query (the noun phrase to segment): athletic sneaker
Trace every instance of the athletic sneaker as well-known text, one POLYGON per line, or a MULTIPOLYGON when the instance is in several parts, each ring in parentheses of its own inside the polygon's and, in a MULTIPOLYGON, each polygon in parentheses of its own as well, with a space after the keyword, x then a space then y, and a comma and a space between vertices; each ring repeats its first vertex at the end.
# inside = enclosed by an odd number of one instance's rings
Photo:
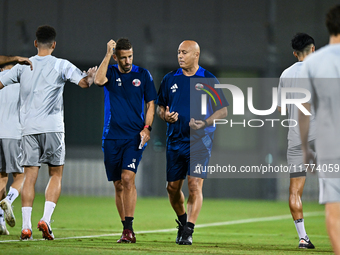
POLYGON ((183 231, 184 227, 183 226, 179 220, 175 219, 175 220, 178 225, 176 228, 178 229, 176 240, 176 244, 178 244, 181 236, 182 236, 183 231))
POLYGON ((315 247, 311 242, 310 240, 307 241, 303 238, 301 238, 299 242, 299 248, 310 249, 314 249, 315 247))
POLYGON ((33 238, 32 234, 32 230, 30 229, 23 229, 21 232, 21 234, 20 239, 23 240, 32 240, 33 238))
POLYGON ((121 238, 121 242, 124 243, 136 243, 136 238, 134 232, 128 229, 124 229, 123 233, 123 237, 121 238))
POLYGON ((16 226, 15 225, 15 217, 13 213, 12 207, 9 201, 6 198, 1 201, 0 202, 0 206, 4 211, 5 215, 5 219, 8 225, 12 227, 16 226))
POLYGON ((49 240, 54 240, 54 236, 49 223, 46 222, 42 220, 40 220, 37 227, 40 230, 38 231, 42 231, 42 235, 44 239, 49 240))
POLYGON ((9 235, 9 231, 7 230, 6 225, 0 225, 0 235, 9 235))
POLYGON ((193 229, 187 226, 184 226, 183 232, 178 244, 181 245, 192 245, 192 235, 194 231, 193 229))

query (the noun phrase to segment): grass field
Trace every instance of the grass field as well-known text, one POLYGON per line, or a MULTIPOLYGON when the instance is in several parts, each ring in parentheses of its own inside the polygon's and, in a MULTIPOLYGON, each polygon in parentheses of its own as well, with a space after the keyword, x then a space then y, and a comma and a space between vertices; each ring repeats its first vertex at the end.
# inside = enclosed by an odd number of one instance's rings
POLYGON ((121 236, 122 227, 114 203, 114 199, 107 197, 79 197, 61 196, 53 216, 52 228, 56 239, 52 241, 41 240, 41 233, 35 228, 43 213, 44 197, 38 194, 34 203, 32 218, 34 241, 19 241, 21 226, 21 213, 20 198, 14 202, 14 207, 17 223, 14 228, 9 228, 10 236, 0 236, 0 254, 95 254, 235 254, 332 254, 331 248, 325 227, 324 207, 316 203, 304 203, 305 223, 308 235, 316 247, 316 250, 304 250, 298 249, 298 239, 293 221, 290 216, 287 202, 205 199, 194 233, 192 246, 180 246, 175 244, 176 230, 175 216, 166 198, 139 198, 137 202, 134 225, 137 240, 137 244, 117 244, 116 240, 121 236))

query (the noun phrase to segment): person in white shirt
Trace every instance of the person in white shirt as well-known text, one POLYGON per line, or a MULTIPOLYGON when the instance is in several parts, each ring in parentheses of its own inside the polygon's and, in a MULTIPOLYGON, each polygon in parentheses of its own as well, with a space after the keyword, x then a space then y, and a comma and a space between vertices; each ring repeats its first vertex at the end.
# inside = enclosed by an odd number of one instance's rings
MULTIPOLYGON (((315 249, 314 245, 310 241, 305 229, 303 214, 303 208, 301 199, 306 179, 306 169, 303 163, 303 155, 299 130, 299 125, 290 125, 288 133, 288 138, 287 161, 290 168, 289 206, 299 238, 299 248, 315 249)), ((294 56, 299 60, 282 72, 278 88, 278 109, 281 113, 281 92, 282 88, 295 88, 299 87, 299 74, 303 65, 303 62, 306 57, 315 51, 315 43, 313 38, 307 34, 303 33, 297 33, 291 41, 294 56)), ((288 115, 288 119, 298 121, 298 108, 293 104, 287 104, 288 115)), ((315 132, 315 121, 314 116, 312 116, 310 125, 311 129, 308 140, 312 148, 314 148, 315 132)), ((298 93, 287 93, 286 97, 290 99, 298 98, 302 95, 298 93)))
MULTIPOLYGON (((9 235, 9 231, 7 230, 6 223, 11 227, 15 227, 15 217, 12 208, 12 204, 19 195, 20 193, 24 177, 24 169, 18 164, 21 156, 20 148, 21 142, 21 127, 19 119, 20 102, 19 100, 20 84, 18 83, 0 91, 0 172, 0 235, 9 235), (6 197, 6 187, 8 180, 9 174, 12 174, 13 180, 8 193, 6 197)), ((6 74, 17 62, 9 62, 0 66, 0 77, 6 74)))
POLYGON ((37 55, 30 58, 33 66, 33 71, 27 66, 16 65, 5 75, 0 78, 0 89, 8 85, 15 83, 20 82, 20 119, 22 127, 22 156, 20 164, 25 170, 25 177, 22 189, 22 212, 23 222, 21 236, 21 240, 32 239, 32 230, 31 217, 33 202, 35 195, 34 187, 38 176, 39 169, 42 163, 48 164, 50 179, 45 192, 45 200, 44 214, 38 224, 38 228, 42 233, 44 239, 53 240, 54 236, 50 227, 51 217, 61 192, 61 184, 65 154, 63 104, 63 91, 65 83, 68 80, 78 85, 82 88, 89 88, 94 81, 94 77, 97 67, 90 68, 87 72, 82 72, 75 66, 67 60, 57 58, 51 55, 56 46, 56 33, 53 27, 47 26, 40 26, 36 32, 36 38, 34 44, 38 51, 37 55))
MULTIPOLYGON (((340 234, 340 174, 339 170, 340 160, 340 138, 339 134, 340 126, 340 102, 339 98, 340 92, 340 4, 330 9, 326 17, 326 24, 330 36, 329 41, 329 45, 325 46, 307 58, 301 71, 302 82, 301 87, 311 91, 311 99, 306 103, 302 104, 309 112, 313 105, 316 113, 316 123, 317 127, 316 136, 316 143, 317 163, 313 170, 318 172, 319 176, 319 202, 325 205, 327 231, 335 254, 340 254, 340 244, 339 240, 340 234)), ((310 164, 314 159, 313 153, 310 148, 308 141, 308 137, 310 130, 310 120, 309 116, 299 112, 299 125, 305 164, 310 164)))

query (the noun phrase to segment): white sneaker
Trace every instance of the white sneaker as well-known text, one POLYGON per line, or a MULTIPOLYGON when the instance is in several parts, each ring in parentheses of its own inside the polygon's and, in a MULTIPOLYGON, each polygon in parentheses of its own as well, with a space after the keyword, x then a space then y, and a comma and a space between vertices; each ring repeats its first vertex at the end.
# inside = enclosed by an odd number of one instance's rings
POLYGON ((1 225, 0 223, 0 235, 9 235, 9 231, 7 230, 6 225, 1 225))
POLYGON ((13 213, 12 207, 9 201, 6 198, 1 201, 0 202, 0 206, 3 210, 5 214, 5 219, 8 225, 12 227, 16 226, 15 225, 15 217, 13 213))

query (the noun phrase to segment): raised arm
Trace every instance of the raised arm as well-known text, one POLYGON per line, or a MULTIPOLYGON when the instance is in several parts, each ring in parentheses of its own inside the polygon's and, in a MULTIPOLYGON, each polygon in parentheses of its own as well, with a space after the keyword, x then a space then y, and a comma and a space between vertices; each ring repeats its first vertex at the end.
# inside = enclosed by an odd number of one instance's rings
POLYGON ((95 76, 97 70, 97 66, 91 68, 89 68, 87 72, 87 76, 80 80, 78 84, 81 88, 88 88, 93 84, 95 76))
POLYGON ((95 77, 94 83, 99 86, 103 86, 108 80, 106 76, 107 71, 110 60, 113 54, 114 49, 116 46, 116 45, 115 41, 111 39, 107 44, 107 52, 103 60, 100 65, 96 74, 95 77))
POLYGON ((28 58, 17 56, 6 56, 0 55, 0 65, 12 62, 16 62, 20 64, 26 65, 30 65, 32 71, 33 69, 33 67, 31 62, 28 58))

